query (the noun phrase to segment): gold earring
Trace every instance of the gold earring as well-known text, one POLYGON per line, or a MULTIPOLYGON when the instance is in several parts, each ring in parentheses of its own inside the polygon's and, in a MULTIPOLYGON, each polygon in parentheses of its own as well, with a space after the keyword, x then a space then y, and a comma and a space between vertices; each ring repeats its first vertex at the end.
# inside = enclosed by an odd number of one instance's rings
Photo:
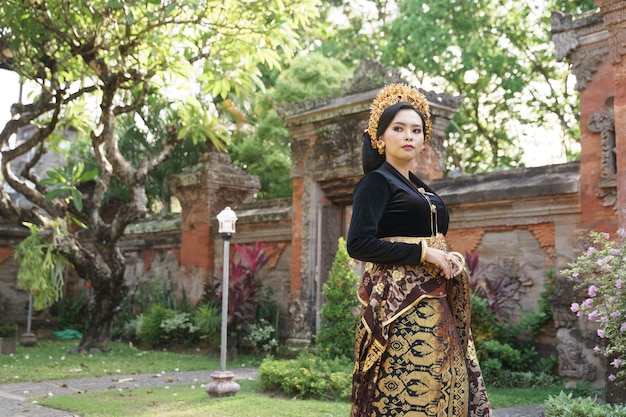
POLYGON ((381 140, 378 140, 377 143, 377 149, 379 154, 382 155, 384 154, 385 150, 385 142, 381 140))

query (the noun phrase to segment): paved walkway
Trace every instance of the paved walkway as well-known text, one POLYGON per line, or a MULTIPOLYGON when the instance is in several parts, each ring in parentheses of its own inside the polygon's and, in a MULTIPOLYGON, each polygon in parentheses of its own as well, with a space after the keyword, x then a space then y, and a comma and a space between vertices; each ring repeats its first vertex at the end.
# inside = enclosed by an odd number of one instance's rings
MULTIPOLYGON (((194 371, 170 373, 104 377, 98 378, 82 378, 62 380, 0 384, 0 417, 81 417, 67 412, 41 406, 32 402, 34 398, 56 395, 61 395, 111 389, 125 389, 168 386, 182 384, 205 384, 212 381, 211 374, 215 371, 194 371)), ((542 417, 542 409, 539 404, 527 407, 518 407, 495 410, 495 417, 542 417)), ((254 379, 258 377, 257 370, 253 368, 231 369, 235 376, 235 380, 254 379)))

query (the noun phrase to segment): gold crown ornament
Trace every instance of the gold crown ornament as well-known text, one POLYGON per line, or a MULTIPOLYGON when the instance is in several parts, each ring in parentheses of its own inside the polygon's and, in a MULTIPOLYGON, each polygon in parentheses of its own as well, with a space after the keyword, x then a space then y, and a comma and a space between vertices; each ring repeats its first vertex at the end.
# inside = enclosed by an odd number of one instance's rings
POLYGON ((377 136, 377 131, 380 117, 387 108, 401 102, 405 102, 409 104, 419 111, 422 115, 425 123, 424 130, 424 140, 426 144, 430 139, 432 124, 430 117, 429 105, 425 96, 416 87, 400 83, 385 86, 377 95, 373 101, 370 110, 370 115, 367 130, 370 136, 372 149, 376 149, 377 136))

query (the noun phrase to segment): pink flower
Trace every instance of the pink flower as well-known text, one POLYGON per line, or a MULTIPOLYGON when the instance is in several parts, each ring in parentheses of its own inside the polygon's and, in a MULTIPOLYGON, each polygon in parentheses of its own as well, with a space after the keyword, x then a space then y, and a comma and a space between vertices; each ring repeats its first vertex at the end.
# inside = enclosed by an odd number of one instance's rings
POLYGON ((602 329, 598 329, 597 331, 597 335, 601 338, 605 337, 604 336, 604 330, 602 329))
POLYGON ((587 255, 591 255, 595 252, 595 248, 592 246, 590 247, 589 247, 587 251, 587 255))
POLYGON ((622 323, 620 327, 621 332, 622 331, 626 330, 626 322, 624 323, 622 323))
POLYGON ((617 231, 620 237, 626 237, 626 230, 623 228, 619 228, 618 231, 617 231))
POLYGON ((617 377, 613 374, 610 374, 608 377, 608 378, 610 381, 614 381, 616 378, 617 377))
POLYGON ((615 359, 610 363, 616 368, 619 368, 621 364, 621 360, 619 358, 617 358, 615 359))
POLYGON ((622 281, 621 279, 617 279, 615 283, 615 287, 618 289, 621 289, 622 285, 622 281))
POLYGON ((600 348, 597 344, 593 349, 595 352, 600 352, 601 349, 600 348))
POLYGON ((613 248, 610 251, 611 255, 618 256, 620 252, 619 249, 613 248))
POLYGON ((588 289, 588 293, 590 297, 595 297, 596 295, 596 287, 594 285, 590 285, 588 289))
POLYGON ((572 275, 573 278, 577 278, 579 275, 579 273, 577 272, 573 272, 572 275))
POLYGON ((570 308, 572 312, 574 312, 575 313, 579 311, 580 307, 581 306, 577 303, 572 303, 570 308))
POLYGON ((598 312, 594 310, 588 314, 588 318, 591 322, 592 321, 596 320, 598 316, 598 312))
POLYGON ((607 316, 602 316, 601 318, 601 322, 603 323, 607 323, 609 320, 607 316))
POLYGON ((619 317, 621 314, 622 313, 618 310, 615 311, 610 314, 610 316, 616 318, 614 317, 619 317))
POLYGON ((601 234, 604 236, 603 237, 608 240, 610 238, 610 234, 605 232, 601 234))
POLYGON ((593 299, 589 298, 585 300, 584 300, 582 304, 582 307, 588 309, 593 306, 593 299))

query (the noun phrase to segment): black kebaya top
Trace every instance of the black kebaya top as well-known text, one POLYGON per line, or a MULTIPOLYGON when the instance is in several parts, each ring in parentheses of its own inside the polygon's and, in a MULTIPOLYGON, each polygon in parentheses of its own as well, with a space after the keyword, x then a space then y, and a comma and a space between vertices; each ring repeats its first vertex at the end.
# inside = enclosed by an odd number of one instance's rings
POLYGON ((449 213, 442 200, 424 183, 410 172, 410 181, 385 161, 378 169, 368 173, 359 181, 354 190, 352 216, 346 244, 349 255, 355 259, 382 264, 405 265, 419 265, 422 251, 421 244, 390 242, 381 239, 387 237, 429 237, 439 233, 446 234, 449 221, 449 213), (436 216, 431 212, 429 202, 436 207, 436 216), (424 188, 426 195, 419 193, 418 188, 424 188))

